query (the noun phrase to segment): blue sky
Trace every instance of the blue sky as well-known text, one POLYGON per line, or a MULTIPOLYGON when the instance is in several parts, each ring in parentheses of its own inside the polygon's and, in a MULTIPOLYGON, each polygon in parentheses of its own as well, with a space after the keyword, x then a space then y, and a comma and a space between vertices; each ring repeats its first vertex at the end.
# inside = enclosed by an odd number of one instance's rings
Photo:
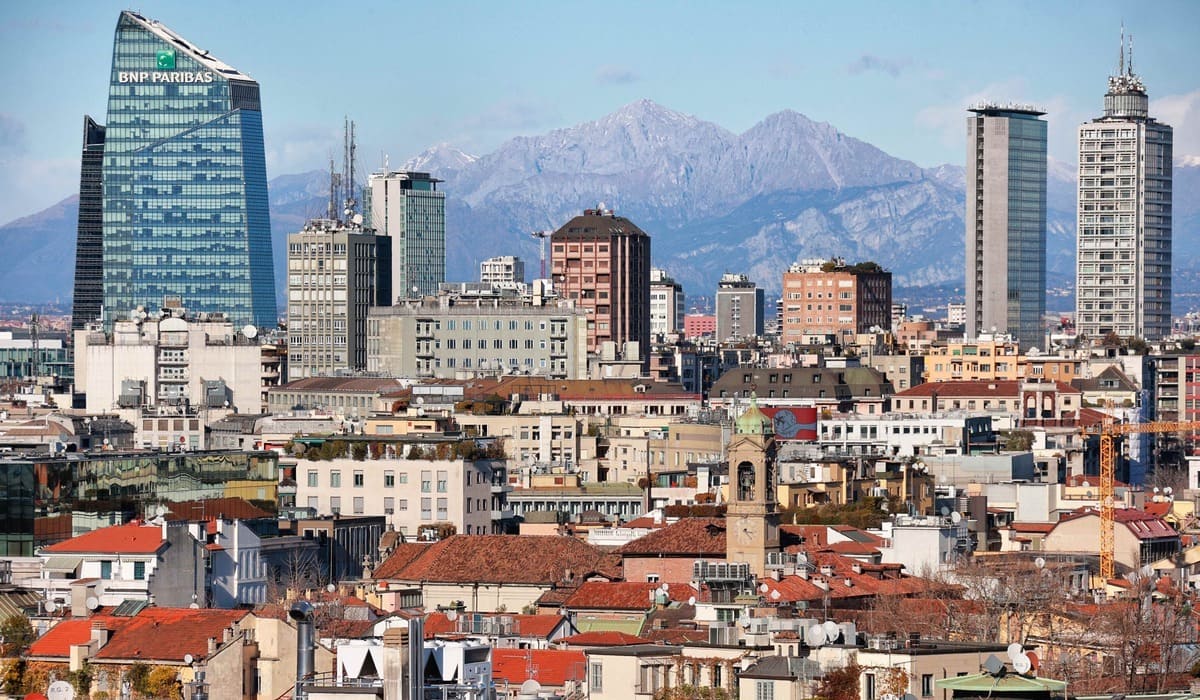
MULTIPOLYGON (((343 114, 357 120, 363 165, 376 168, 387 153, 393 166, 433 144, 448 142, 472 154, 486 153, 507 139, 595 119, 643 97, 740 132, 777 110, 793 109, 922 165, 962 162, 964 106, 980 98, 1037 103, 1049 109, 1051 157, 1072 163, 1074 127, 1100 112, 1106 77, 1116 64, 1120 23, 1135 36, 1135 67, 1148 85, 1156 115, 1176 128, 1176 156, 1200 156, 1200 1, 1168 0, 1151 4, 1100 0, 1089 4, 1038 2, 619 2, 270 2, 254 0, 144 1, 138 8, 262 83, 269 177, 319 168, 339 149, 343 114)), ((76 191, 82 115, 88 112, 103 121, 113 32, 121 5, 99 0, 54 2, 6 0, 0 20, 0 223, 37 211, 76 191)))

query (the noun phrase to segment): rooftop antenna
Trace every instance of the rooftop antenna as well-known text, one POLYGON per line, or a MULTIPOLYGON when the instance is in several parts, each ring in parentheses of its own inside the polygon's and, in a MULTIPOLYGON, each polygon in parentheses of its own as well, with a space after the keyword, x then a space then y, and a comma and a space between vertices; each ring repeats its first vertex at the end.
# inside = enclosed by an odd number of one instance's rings
POLYGON ((329 187, 329 199, 327 213, 327 218, 335 220, 337 211, 336 200, 337 187, 338 179, 334 164, 334 160, 331 154, 329 172, 330 176, 329 187))
POLYGON ((546 279, 546 239, 552 235, 552 232, 547 230, 541 230, 530 233, 531 237, 536 238, 540 240, 540 279, 546 279))
POLYGON ((1120 36, 1119 57, 1117 76, 1124 74, 1125 70, 1125 34, 1123 21, 1122 19, 1121 26, 1120 36))
POLYGON ((1129 36, 1128 54, 1127 63, 1127 73, 1132 76, 1133 74, 1133 48, 1134 42, 1132 32, 1129 36))

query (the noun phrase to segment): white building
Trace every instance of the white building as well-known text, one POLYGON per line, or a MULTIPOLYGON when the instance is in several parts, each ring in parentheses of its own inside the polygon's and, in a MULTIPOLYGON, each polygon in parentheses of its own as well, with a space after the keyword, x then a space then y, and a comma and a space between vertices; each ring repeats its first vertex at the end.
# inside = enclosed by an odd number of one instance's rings
POLYGON ((1173 129, 1149 116, 1146 87, 1132 69, 1132 54, 1126 64, 1123 45, 1117 74, 1109 77, 1103 116, 1078 127, 1079 148, 1078 251, 1077 259, 1076 332, 1097 340, 1112 332, 1123 337, 1136 336, 1155 341, 1171 334, 1172 270, 1172 188, 1173 129))
POLYGON ((176 412, 193 413, 199 409, 235 409, 243 414, 260 411, 264 373, 262 346, 254 327, 236 328, 227 321, 190 321, 175 316, 131 321, 117 321, 111 333, 95 329, 75 331, 75 378, 77 388, 86 394, 86 411, 104 413, 120 408, 133 410, 136 415, 122 416, 134 422, 140 409, 170 408, 176 412))
POLYGON ((521 258, 514 256, 497 256, 485 260, 480 263, 480 283, 504 288, 515 289, 525 284, 525 265, 521 258))
POLYGON ((356 226, 347 226, 335 220, 312 220, 301 231, 288 236, 288 373, 290 379, 363 371, 366 367, 366 321, 369 307, 390 304, 390 267, 391 241, 384 236, 377 236, 356 226))
POLYGON ((685 296, 681 284, 675 280, 663 269, 652 268, 650 272, 650 320, 652 336, 681 332, 683 328, 683 319, 685 312, 685 296))
POLYGON ((968 520, 960 517, 956 522, 949 517, 929 516, 909 516, 897 515, 892 520, 884 522, 879 533, 885 540, 885 544, 879 547, 882 562, 901 563, 909 575, 926 575, 954 565, 960 556, 964 556, 974 549, 968 529, 968 520))
POLYGON ((311 508, 317 516, 342 515, 384 516, 394 529, 410 538, 417 537, 420 526, 451 524, 459 534, 494 534, 502 532, 500 521, 512 515, 504 497, 509 488, 503 483, 493 483, 493 463, 488 461, 403 459, 394 451, 412 447, 399 443, 387 443, 389 450, 382 459, 298 460, 296 466, 296 506, 311 508))

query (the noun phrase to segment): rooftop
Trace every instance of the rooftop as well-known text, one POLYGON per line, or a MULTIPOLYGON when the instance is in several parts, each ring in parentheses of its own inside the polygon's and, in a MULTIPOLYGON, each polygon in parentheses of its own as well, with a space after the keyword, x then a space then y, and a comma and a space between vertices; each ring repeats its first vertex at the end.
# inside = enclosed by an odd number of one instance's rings
POLYGON ((142 524, 136 520, 128 524, 101 528, 43 548, 43 553, 112 554, 154 554, 164 546, 165 540, 162 526, 142 524))

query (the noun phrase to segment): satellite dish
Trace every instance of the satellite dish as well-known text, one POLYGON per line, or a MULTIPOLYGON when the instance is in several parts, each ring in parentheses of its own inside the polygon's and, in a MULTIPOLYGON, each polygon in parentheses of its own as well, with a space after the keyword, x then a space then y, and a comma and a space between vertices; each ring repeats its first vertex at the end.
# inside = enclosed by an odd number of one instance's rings
POLYGON ((950 514, 951 522, 958 525, 962 520, 962 516, 960 512, 955 511, 950 514))
POLYGON ((1160 491, 1159 487, 1155 486, 1154 488, 1153 486, 1152 492, 1156 494, 1160 493, 1160 491))
POLYGON ((947 506, 942 506, 940 510, 941 516, 945 517, 949 516, 951 511, 950 510, 947 506))
POLYGON ((242 332, 244 336, 248 339, 252 339, 256 337, 258 333, 258 330, 256 326, 252 324, 248 324, 243 327, 242 332))
POLYGON ((53 600, 48 601, 44 604, 44 608, 47 613, 53 613, 57 608, 57 604, 53 600))
POLYGON ((520 695, 533 697, 538 695, 541 691, 542 687, 539 682, 533 679, 529 679, 522 683, 520 687, 520 695))
POLYGON ((1024 654, 1021 654, 1013 659, 1013 669, 1018 673, 1023 675, 1029 672, 1032 667, 1032 663, 1028 657, 1024 654))
POLYGON ((1007 648, 1007 653, 1010 659, 1014 661, 1023 654, 1023 646, 1019 643, 1011 643, 1007 648))
POLYGON ((662 583, 660 587, 663 592, 665 592, 669 591, 669 584, 667 583, 662 583))
POLYGON ((446 617, 448 621, 453 622, 458 619, 458 615, 457 611, 452 609, 446 613, 446 617))
POLYGON ((837 623, 832 621, 827 621, 823 624, 823 628, 827 640, 831 643, 837 639, 840 629, 837 623))
POLYGON ((353 223, 357 225, 361 225, 364 220, 363 215, 356 213, 352 218, 353 223))
POLYGON ((86 600, 86 607, 90 610, 96 610, 100 605, 99 599, 93 596, 89 596, 86 600))
POLYGON ((985 660, 984 665, 985 670, 991 675, 996 676, 1000 674, 1004 669, 1003 662, 993 654, 985 660))
POLYGON ((188 606, 191 609, 199 609, 200 606, 195 601, 188 606))
POLYGON ((155 511, 155 517, 163 517, 168 513, 168 509, 164 506, 160 504, 160 505, 156 506, 155 511))
POLYGON ((1173 494, 1173 488, 1171 487, 1166 487, 1163 492, 1164 494, 1169 495, 1173 494))
POLYGON ((806 635, 806 639, 809 646, 815 647, 819 647, 825 644, 826 640, 826 636, 823 627, 819 624, 815 624, 808 628, 806 635))
POLYGON ((696 597, 691 595, 688 599, 688 605, 690 605, 694 606, 696 602, 696 597))
POLYGON ((768 585, 766 583, 762 583, 759 588, 759 591, 764 594, 767 594, 770 589, 768 585))
POLYGON ((780 599, 781 595, 779 591, 777 590, 773 590, 770 594, 771 599, 776 601, 780 599))
POLYGON ((1037 557, 1034 562, 1036 567, 1039 569, 1043 569, 1046 563, 1045 559, 1041 557, 1037 557))
POLYGON ((1091 485, 1089 481, 1085 480, 1084 480, 1081 485, 1085 488, 1089 488, 1091 485))
POLYGON ((191 664, 194 660, 194 659, 193 655, 189 654, 185 654, 183 658, 184 662, 187 664, 191 664))
POLYGON ((332 593, 336 590, 336 586, 331 583, 326 586, 327 593, 328 592, 332 593))

